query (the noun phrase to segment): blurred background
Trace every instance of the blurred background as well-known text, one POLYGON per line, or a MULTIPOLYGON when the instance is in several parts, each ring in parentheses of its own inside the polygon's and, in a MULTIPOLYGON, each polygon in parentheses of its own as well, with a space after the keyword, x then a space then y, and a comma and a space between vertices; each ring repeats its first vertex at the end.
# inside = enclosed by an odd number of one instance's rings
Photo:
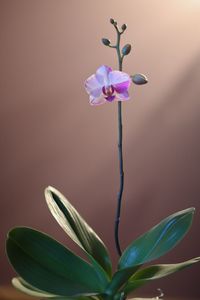
MULTIPOLYGON (((115 267, 117 258, 114 242, 114 222, 117 194, 119 185, 117 139, 117 102, 96 107, 90 106, 84 87, 84 80, 95 72, 100 65, 105 64, 117 70, 117 59, 115 51, 101 44, 101 37, 109 38, 114 42, 116 38, 114 29, 109 22, 110 17, 115 18, 120 25, 127 22, 128 28, 123 37, 123 44, 132 43, 132 52, 124 61, 124 71, 130 74, 143 73, 150 79, 146 86, 130 86, 131 100, 123 104, 125 185, 120 230, 120 237, 123 250, 134 239, 168 215, 191 206, 196 207, 195 219, 189 234, 178 246, 157 262, 172 263, 179 262, 200 255, 199 229, 200 225, 200 142, 199 138, 200 116, 200 0, 170 0, 166 1, 154 0, 98 1, 56 0, 0 0, 0 7, 0 161, 1 168, 0 179, 1 194, 0 201, 1 210, 0 227, 0 285, 8 284, 15 274, 5 256, 5 240, 8 229, 19 225, 30 226, 48 233, 81 255, 80 250, 68 238, 50 214, 46 205, 43 193, 44 188, 49 185, 56 187, 65 195, 100 236, 108 246, 115 267)), ((146 294, 153 296, 157 294, 156 288, 161 288, 167 296, 200 297, 199 281, 200 265, 196 264, 189 269, 153 283, 136 292, 137 297, 146 294)))

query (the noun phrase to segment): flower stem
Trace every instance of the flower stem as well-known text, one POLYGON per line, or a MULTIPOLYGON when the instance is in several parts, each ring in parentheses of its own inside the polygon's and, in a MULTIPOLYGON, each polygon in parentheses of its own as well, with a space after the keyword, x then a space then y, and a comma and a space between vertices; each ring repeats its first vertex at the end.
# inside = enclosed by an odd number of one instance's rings
MULTIPOLYGON (((117 200, 117 207, 115 221, 115 241, 116 249, 120 257, 122 253, 119 240, 119 228, 120 220, 121 208, 122 198, 124 185, 124 181, 123 160, 123 149, 122 140, 123 136, 122 115, 122 102, 118 100, 118 144, 119 162, 120 182, 119 193, 118 191, 117 200)), ((114 25, 115 28, 117 33, 117 42, 115 47, 117 52, 119 68, 119 71, 122 71, 122 67, 123 57, 120 52, 120 39, 122 32, 120 32, 117 26, 118 25, 114 25)))
POLYGON ((121 250, 119 240, 119 227, 120 219, 121 207, 122 197, 124 184, 124 180, 123 161, 123 157, 122 138, 123 129, 122 124, 122 104, 120 100, 118 103, 118 143, 119 161, 120 181, 120 186, 117 198, 118 203, 117 204, 117 208, 115 222, 115 242, 117 251, 119 255, 120 257, 121 255, 121 250))

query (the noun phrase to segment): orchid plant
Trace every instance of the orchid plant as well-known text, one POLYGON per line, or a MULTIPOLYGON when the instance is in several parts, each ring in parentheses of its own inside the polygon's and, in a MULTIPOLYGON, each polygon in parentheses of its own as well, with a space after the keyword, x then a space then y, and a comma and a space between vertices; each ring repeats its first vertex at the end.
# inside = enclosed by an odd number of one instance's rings
POLYGON ((123 58, 131 52, 131 45, 127 44, 121 49, 120 44, 122 35, 128 27, 124 23, 120 30, 116 21, 112 19, 110 21, 117 33, 117 41, 115 45, 111 45, 111 41, 105 38, 101 40, 105 46, 115 49, 118 57, 119 69, 113 71, 110 67, 103 65, 98 68, 95 74, 89 77, 84 84, 89 95, 90 105, 98 105, 117 101, 118 107, 119 133, 118 148, 119 152, 120 180, 115 223, 115 239, 116 249, 119 255, 117 270, 113 273, 111 261, 107 248, 101 239, 80 215, 72 205, 57 189, 51 187, 45 188, 45 196, 47 204, 53 216, 67 234, 83 251, 88 260, 85 260, 75 254, 66 247, 44 233, 28 227, 17 227, 9 231, 6 246, 7 255, 10 262, 19 276, 12 280, 14 287, 27 294, 41 298, 57 300, 91 300, 95 299, 104 300, 124 300, 138 288, 149 282, 169 275, 200 261, 199 257, 175 264, 160 264, 143 266, 164 255, 178 244, 190 228, 194 213, 194 208, 189 208, 175 213, 169 216, 132 242, 124 251, 121 250, 118 233, 124 182, 122 139, 122 103, 129 99, 129 88, 132 82, 136 84, 147 84, 147 78, 142 74, 137 74, 130 76, 122 71, 123 58))

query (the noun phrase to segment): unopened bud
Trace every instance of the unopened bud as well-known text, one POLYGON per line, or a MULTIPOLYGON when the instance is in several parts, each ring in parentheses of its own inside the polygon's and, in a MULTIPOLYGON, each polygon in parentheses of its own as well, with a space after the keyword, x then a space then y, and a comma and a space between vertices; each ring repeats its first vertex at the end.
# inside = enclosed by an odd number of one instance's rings
POLYGON ((106 38, 102 38, 102 42, 105 46, 109 46, 110 44, 110 40, 106 38))
POLYGON ((143 74, 136 74, 131 76, 132 82, 138 85, 142 85, 148 83, 148 81, 147 77, 143 74))
POLYGON ((122 31, 125 31, 127 29, 127 25, 125 24, 124 23, 121 27, 122 31))
POLYGON ((130 53, 131 49, 131 45, 130 44, 126 44, 122 49, 122 54, 124 55, 128 55, 130 53))
POLYGON ((115 23, 115 20, 112 18, 110 18, 110 23, 113 24, 115 23))

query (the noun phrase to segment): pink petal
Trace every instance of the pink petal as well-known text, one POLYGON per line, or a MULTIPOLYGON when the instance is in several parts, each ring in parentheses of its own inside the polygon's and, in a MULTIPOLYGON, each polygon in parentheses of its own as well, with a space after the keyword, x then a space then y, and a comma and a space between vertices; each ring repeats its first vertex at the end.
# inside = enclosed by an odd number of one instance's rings
POLYGON ((119 71, 113 71, 109 73, 109 76, 110 84, 112 84, 115 89, 117 93, 124 93, 122 92, 127 91, 130 86, 131 82, 130 76, 127 74, 123 72, 119 71))
POLYGON ((88 94, 96 98, 100 97, 100 96, 102 93, 102 88, 97 80, 95 75, 91 75, 85 82, 85 87, 88 94))
POLYGON ((101 87, 105 86, 109 86, 110 85, 109 78, 109 73, 113 70, 110 67, 103 65, 102 66, 98 68, 95 75, 97 80, 101 86, 101 87))
POLYGON ((90 104, 93 105, 100 105, 106 103, 106 101, 104 97, 94 98, 96 97, 90 96, 90 104))
POLYGON ((116 92, 118 93, 122 93, 126 91, 127 91, 130 86, 130 82, 129 81, 125 81, 125 82, 113 85, 116 92))
POLYGON ((129 95, 128 91, 124 91, 123 93, 118 93, 116 94, 117 100, 122 101, 130 100, 128 99, 130 98, 129 95))

